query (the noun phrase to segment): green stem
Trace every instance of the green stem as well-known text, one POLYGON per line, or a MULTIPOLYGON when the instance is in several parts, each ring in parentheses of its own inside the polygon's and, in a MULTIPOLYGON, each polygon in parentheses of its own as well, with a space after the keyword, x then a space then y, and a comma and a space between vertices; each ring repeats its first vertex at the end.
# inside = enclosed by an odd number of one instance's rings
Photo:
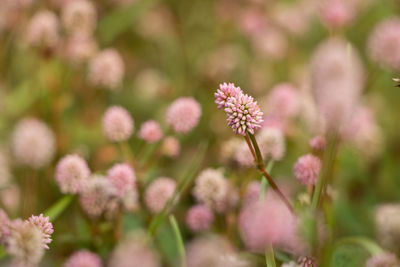
POLYGON ((282 192, 269 174, 266 170, 265 166, 260 149, 256 140, 255 136, 252 134, 248 133, 248 137, 249 137, 254 148, 256 157, 255 160, 257 167, 261 174, 265 177, 272 188, 277 194, 292 213, 294 213, 294 209, 291 203, 290 202, 282 192))
POLYGON ((327 146, 323 156, 322 167, 314 192, 311 205, 314 210, 316 210, 322 201, 324 191, 330 175, 332 174, 335 156, 336 156, 337 146, 337 139, 336 135, 332 135, 334 136, 329 137, 327 146))
POLYGON ((182 267, 186 267, 186 256, 183 239, 177 222, 174 216, 170 214, 169 219, 170 223, 172 227, 175 237, 179 254, 180 256, 181 261, 181 265, 182 267))
POLYGON ((272 245, 270 245, 266 248, 265 253, 266 263, 267 267, 276 267, 275 256, 274 258, 274 253, 272 245))
POLYGON ((359 236, 361 237, 346 237, 341 239, 336 242, 335 246, 338 246, 348 244, 358 245, 362 247, 372 255, 383 253, 384 251, 380 246, 373 241, 365 237, 359 236))
POLYGON ((74 197, 73 195, 66 195, 60 199, 48 209, 44 212, 44 216, 48 216, 50 219, 50 221, 52 221, 56 220, 59 215, 65 210, 72 201, 74 197))

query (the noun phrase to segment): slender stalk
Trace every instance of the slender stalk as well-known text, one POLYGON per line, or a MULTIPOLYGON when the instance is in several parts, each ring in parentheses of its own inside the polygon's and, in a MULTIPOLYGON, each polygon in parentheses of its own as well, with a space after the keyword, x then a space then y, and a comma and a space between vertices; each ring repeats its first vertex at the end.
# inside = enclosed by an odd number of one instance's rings
POLYGON ((272 245, 270 245, 266 248, 265 253, 266 263, 267 267, 276 267, 276 264, 274 255, 274 251, 272 245))
POLYGON ((261 174, 265 177, 272 188, 277 194, 285 204, 292 213, 294 213, 294 209, 291 203, 290 202, 282 192, 269 174, 266 170, 266 169, 261 153, 260 149, 254 135, 249 133, 248 132, 248 137, 249 137, 254 148, 255 154, 256 155, 255 160, 257 168, 261 174))
POLYGON ((186 264, 186 256, 183 239, 177 222, 174 216, 172 215, 169 216, 170 223, 172 227, 175 237, 178 249, 179 254, 180 256, 181 262, 180 266, 184 267, 188 266, 186 264))
POLYGON ((249 148, 254 159, 258 158, 257 157, 253 147, 250 140, 248 135, 246 135, 245 138, 247 144, 249 148))
POLYGON ((337 139, 336 135, 332 135, 334 136, 329 137, 327 146, 325 152, 323 156, 322 167, 314 192, 311 205, 314 210, 316 210, 322 201, 323 197, 323 192, 325 191, 328 180, 331 175, 333 170, 334 160, 336 155, 337 147, 337 139))

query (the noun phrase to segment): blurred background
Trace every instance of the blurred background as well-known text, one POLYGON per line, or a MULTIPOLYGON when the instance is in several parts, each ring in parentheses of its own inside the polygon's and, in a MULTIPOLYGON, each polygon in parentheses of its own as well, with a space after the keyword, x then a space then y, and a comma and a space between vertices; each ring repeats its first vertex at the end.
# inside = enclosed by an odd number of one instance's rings
MULTIPOLYGON (((77 154, 86 160, 92 173, 104 174, 115 162, 129 161, 143 185, 139 193, 155 178, 165 176, 176 180, 188 176, 194 177, 205 168, 221 168, 237 189, 240 202, 249 181, 260 179, 259 174, 235 156, 239 139, 226 124, 225 113, 216 108, 213 95, 221 82, 232 82, 257 100, 264 114, 264 126, 278 128, 285 138, 285 154, 276 160, 272 173, 276 180, 291 192, 292 201, 310 201, 301 197, 304 187, 294 178, 293 165, 300 156, 310 152, 309 139, 324 134, 331 128, 321 126, 319 117, 325 115, 318 104, 318 90, 314 84, 332 83, 342 69, 333 67, 321 74, 317 73, 336 53, 320 46, 333 39, 345 45, 347 53, 357 58, 356 84, 359 88, 349 134, 344 136, 336 157, 331 193, 333 201, 330 221, 335 238, 364 235, 396 253, 400 243, 396 241, 387 246, 381 242, 375 219, 375 210, 384 204, 400 202, 400 89, 393 80, 400 69, 400 2, 396 0, 190 0, 0 0, 0 205, 10 218, 26 218, 33 214, 45 213, 64 196, 55 180, 56 163, 66 154, 77 154), (202 113, 198 125, 188 134, 177 134, 168 129, 165 114, 171 103, 179 97, 193 97, 200 104, 202 113), (108 140, 103 131, 103 114, 112 105, 122 106, 131 114, 135 127, 133 135, 122 146, 108 140), (19 123, 28 118, 34 118, 46 124, 55 143, 19 144, 18 138, 29 138, 28 130, 21 129, 20 137, 15 137, 19 123), (179 143, 179 153, 157 143, 149 144, 138 134, 141 125, 148 120, 155 120, 160 124, 165 136, 173 136, 179 143), (271 93, 279 86, 290 87, 289 96, 277 96, 271 93), (280 116, 286 105, 293 109, 288 116, 280 116), (42 152, 43 160, 37 158, 42 152)), ((74 251, 85 248, 97 253, 106 263, 117 242, 112 237, 113 222, 106 219, 91 220, 75 198, 52 222, 54 227, 53 241, 40 266, 61 266, 74 251), (92 225, 97 225, 95 234, 92 225)), ((169 221, 165 219, 160 225, 152 243, 163 266, 179 266, 179 253, 169 221)), ((197 237, 185 224, 186 211, 196 202, 190 184, 183 192, 173 212, 179 224, 185 244, 197 237)), ((348 245, 336 251, 330 262, 332 266, 364 266, 369 254, 357 246, 348 245)), ((146 230, 154 217, 140 202, 138 210, 122 213, 122 235, 138 229, 146 230)), ((218 214, 210 231, 224 235, 237 251, 246 251, 238 233, 224 234, 229 216, 218 214)), ((344 85, 340 83, 332 91, 344 99, 349 96, 340 89, 344 85)), ((262 255, 252 255, 252 261, 263 267, 262 255)), ((395 224, 400 221, 400 208, 390 217, 395 224)), ((47 136, 47 131, 39 128, 31 131, 47 136)), ((8 265, 9 257, 4 255, 0 264, 8 265)), ((231 213, 236 215, 240 209, 235 207, 231 213)))

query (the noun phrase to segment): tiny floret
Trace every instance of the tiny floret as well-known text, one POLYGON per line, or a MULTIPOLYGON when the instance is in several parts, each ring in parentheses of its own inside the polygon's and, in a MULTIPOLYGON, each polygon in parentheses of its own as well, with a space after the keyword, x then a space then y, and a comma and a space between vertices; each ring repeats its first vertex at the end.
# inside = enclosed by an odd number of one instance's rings
POLYGON ((240 87, 235 87, 234 83, 224 83, 219 85, 219 89, 216 90, 218 91, 214 94, 215 98, 215 102, 218 106, 218 109, 221 109, 227 107, 227 102, 231 97, 235 97, 242 93, 243 93, 240 87))

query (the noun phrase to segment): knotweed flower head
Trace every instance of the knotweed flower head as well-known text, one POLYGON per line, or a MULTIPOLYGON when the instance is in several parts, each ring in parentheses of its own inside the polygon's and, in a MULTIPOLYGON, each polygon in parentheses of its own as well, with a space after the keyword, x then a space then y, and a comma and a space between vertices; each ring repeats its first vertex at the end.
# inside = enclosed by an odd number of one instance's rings
POLYGON ((199 174, 195 180, 195 184, 193 190, 193 194, 196 199, 201 203, 205 204, 212 208, 216 209, 220 203, 226 201, 229 191, 229 185, 227 180, 224 176, 222 170, 212 169, 205 169, 199 174))
POLYGON ((103 124, 103 130, 106 136, 110 141, 115 142, 125 141, 130 138, 133 132, 134 128, 134 122, 131 116, 128 111, 124 108, 119 106, 113 106, 108 108, 104 114, 102 122, 103 124))
POLYGON ((380 243, 383 247, 387 249, 392 251, 396 251, 400 249, 400 204, 392 204, 383 204, 377 207, 375 211, 375 220, 377 236, 380 243))
POLYGON ((262 118, 263 114, 260 109, 256 101, 250 96, 246 94, 240 93, 234 97, 230 97, 226 103, 225 111, 227 115, 228 126, 232 127, 235 133, 245 136, 248 132, 254 134, 257 129, 261 128, 262 118))
POLYGON ((187 266, 190 267, 218 266, 229 266, 231 267, 248 266, 247 263, 240 259, 235 251, 234 251, 232 246, 227 240, 220 236, 214 235, 204 235, 196 238, 190 242, 187 246, 187 266))
POLYGON ((284 137, 282 133, 279 129, 270 127, 265 127, 257 134, 256 138, 259 145, 264 158, 268 159, 272 159, 278 161, 282 159, 285 153, 286 149, 285 141, 284 137))
POLYGON ((300 267, 317 267, 318 265, 316 259, 313 257, 307 256, 303 256, 298 259, 298 263, 300 267))
POLYGON ((16 160, 19 163, 37 169, 44 167, 52 160, 55 152, 55 138, 51 129, 43 122, 37 119, 31 118, 25 118, 18 122, 12 135, 11 147, 16 160))
POLYGON ((319 13, 321 20, 323 24, 330 28, 340 28, 346 26, 354 19, 355 11, 349 1, 343 0, 325 0, 320 4, 319 13))
POLYGON ((81 189, 79 200, 82 208, 90 217, 97 217, 104 213, 113 203, 111 200, 115 199, 116 195, 115 188, 111 184, 110 180, 103 176, 99 175, 95 175, 91 176, 82 191, 81 189))
POLYGON ((70 154, 65 156, 57 163, 55 177, 61 191, 65 194, 69 193, 74 194, 79 193, 82 189, 87 181, 90 175, 90 170, 86 162, 83 158, 78 155, 74 154, 70 154))
POLYGON ((305 155, 300 157, 296 162, 294 166, 294 173, 297 179, 304 185, 315 185, 317 181, 319 173, 321 169, 321 161, 318 157, 314 156, 311 154, 307 154, 305 155))
POLYGON ((170 198, 172 197, 175 192, 176 188, 176 183, 172 178, 161 177, 153 181, 146 190, 144 197, 145 203, 148 209, 153 213, 157 213, 162 211, 170 198))
POLYGON ((319 135, 314 137, 309 141, 309 143, 310 147, 315 150, 318 151, 322 151, 324 150, 326 145, 326 140, 324 136, 319 135))
POLYGON ((144 140, 149 143, 154 143, 160 141, 163 136, 162 130, 160 126, 157 122, 153 120, 148 120, 150 121, 147 121, 142 124, 138 134, 140 138, 144 140))
POLYGON ((274 197, 269 197, 263 201, 256 201, 247 205, 245 205, 240 213, 239 220, 239 225, 242 237, 247 247, 254 251, 264 251, 269 245, 278 246, 284 246, 292 241, 293 237, 297 235, 297 219, 290 211, 281 200, 274 197))
POLYGON ((96 27, 97 19, 97 13, 94 5, 91 1, 85 0, 73 0, 75 1, 70 1, 63 5, 62 12, 61 16, 63 25, 66 31, 71 34, 78 34, 91 35, 96 27))
POLYGON ((11 212, 13 213, 17 213, 18 209, 20 206, 21 195, 20 188, 17 184, 11 183, 13 184, 8 184, 7 187, 3 188, 0 195, 0 199, 6 210, 11 212))
POLYGON ((361 61, 356 52, 345 40, 337 38, 330 38, 319 45, 312 58, 311 67, 311 74, 312 88, 314 96, 318 109, 322 116, 326 125, 328 131, 339 131, 343 125, 350 120, 354 111, 358 104, 361 91, 363 87, 363 67, 361 61))
POLYGON ((126 238, 126 239, 119 243, 112 253, 109 262, 108 266, 119 267, 130 267, 134 266, 147 267, 161 267, 158 257, 151 247, 146 243, 145 238, 138 234, 133 233, 126 238))
POLYGON ((169 136, 165 138, 164 139, 161 146, 161 150, 163 154, 169 157, 174 158, 178 156, 180 152, 180 145, 179 141, 175 138, 171 136, 169 136))
POLYGON ((89 67, 89 80, 92 85, 106 88, 111 90, 115 90, 121 83, 123 79, 125 71, 125 67, 124 62, 117 50, 109 48, 102 51, 90 60, 89 67))
POLYGON ((168 108, 166 112, 166 122, 175 132, 180 133, 187 133, 191 131, 198 123, 202 112, 200 104, 193 98, 189 97, 182 97, 175 100, 168 108))
POLYGON ((299 94, 297 90, 293 85, 287 83, 283 83, 277 85, 272 88, 270 93, 269 93, 266 107, 268 111, 268 114, 286 119, 287 118, 291 118, 299 114, 300 108, 300 98, 299 94))
POLYGON ((25 221, 15 220, 12 224, 10 228, 10 235, 7 239, 7 243, 6 248, 7 252, 14 258, 13 261, 18 266, 34 266, 39 263, 43 256, 44 255, 43 238, 41 230, 36 226, 25 221))
POLYGON ((400 70, 400 19, 396 18, 388 18, 377 25, 372 32, 369 37, 368 42, 368 49, 367 51, 370 58, 374 61, 386 67, 396 70, 400 70))
POLYGON ((215 103, 219 106, 216 108, 220 109, 228 107, 227 106, 227 101, 232 97, 236 97, 240 94, 243 93, 240 87, 236 87, 233 83, 224 83, 219 85, 219 89, 216 90, 218 91, 214 94, 215 98, 215 103))
POLYGON ((107 177, 116 190, 118 196, 123 197, 125 193, 129 190, 132 190, 135 186, 135 179, 136 181, 135 173, 131 166, 127 165, 129 164, 121 163, 123 164, 116 164, 109 169, 107 173, 107 177))
POLYGON ((0 244, 4 244, 4 243, 9 235, 10 235, 10 220, 6 212, 2 209, 0 209, 0 244))
POLYGON ((59 24, 57 16, 53 12, 46 10, 42 10, 35 14, 31 19, 28 24, 27 28, 26 37, 28 44, 35 47, 54 49, 58 43, 60 38, 59 31, 59 24))
POLYGON ((49 249, 48 244, 50 244, 52 240, 51 235, 54 231, 52 223, 49 221, 49 217, 44 217, 42 213, 38 216, 33 215, 27 220, 29 224, 30 224, 37 227, 40 231, 42 236, 42 247, 47 250, 49 249))
POLYGON ((400 262, 397 258, 395 254, 385 252, 387 253, 382 253, 375 255, 371 256, 367 261, 365 267, 395 267, 400 266, 400 262))
POLYGON ((65 56, 69 62, 76 63, 81 63, 86 61, 93 57, 96 53, 98 49, 98 45, 92 36, 81 34, 77 34, 72 36, 71 36, 66 40, 65 49, 65 56))
POLYGON ((82 250, 74 252, 69 258, 68 258, 64 264, 64 267, 101 267, 103 266, 101 260, 101 258, 96 254, 87 250, 82 250))
POLYGON ((186 223, 190 230, 191 230, 195 232, 207 230, 209 229, 214 220, 214 215, 212 211, 208 206, 201 204, 197 204, 189 209, 187 214, 186 217, 186 223))

